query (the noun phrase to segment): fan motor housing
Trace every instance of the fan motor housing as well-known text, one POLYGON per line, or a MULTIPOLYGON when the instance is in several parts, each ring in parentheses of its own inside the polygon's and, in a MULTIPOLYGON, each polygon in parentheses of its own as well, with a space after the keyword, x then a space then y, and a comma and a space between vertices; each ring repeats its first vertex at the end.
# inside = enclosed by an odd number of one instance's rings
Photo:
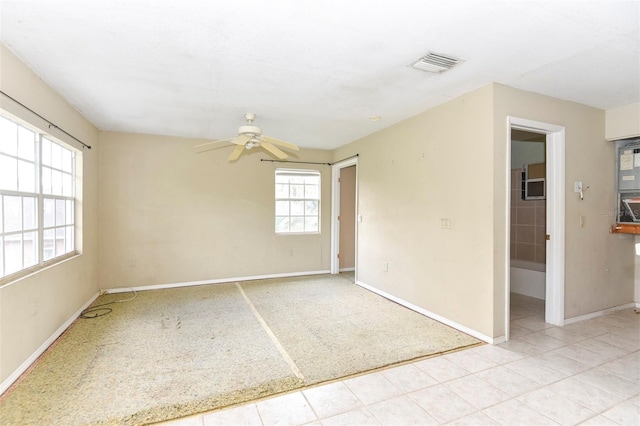
POLYGON ((262 132, 261 128, 256 126, 250 125, 239 126, 238 133, 241 134, 245 134, 260 135, 262 132))

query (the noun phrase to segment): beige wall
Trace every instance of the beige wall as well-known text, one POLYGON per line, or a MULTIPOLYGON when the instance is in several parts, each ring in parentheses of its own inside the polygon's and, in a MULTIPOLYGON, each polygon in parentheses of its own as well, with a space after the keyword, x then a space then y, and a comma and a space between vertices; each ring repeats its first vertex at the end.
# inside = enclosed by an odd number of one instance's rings
MULTIPOLYGON (((494 131, 495 151, 494 156, 496 165, 506 164, 507 130, 507 116, 511 116, 565 126, 565 318, 570 318, 633 302, 633 237, 625 235, 612 235, 607 231, 616 218, 611 213, 615 208, 615 145, 605 141, 605 111, 578 104, 494 84, 494 131), (573 181, 581 181, 590 188, 585 192, 583 202, 573 190, 573 181), (579 216, 585 217, 585 228, 579 228, 579 216)), ((504 214, 506 203, 506 185, 503 168, 496 166, 494 199, 495 213, 494 242, 496 241, 494 265, 497 271, 503 264, 507 254, 502 251, 499 242, 504 240, 504 214)), ((496 307, 502 303, 501 297, 504 293, 504 278, 496 276, 496 307)), ((499 332, 504 319, 496 308, 495 329, 499 332)))
POLYGON ((358 212, 364 218, 358 225, 358 280, 488 336, 493 336, 493 149, 492 86, 486 86, 334 151, 334 160, 358 154, 358 212), (442 218, 452 220, 453 229, 441 229, 442 218), (388 262, 388 272, 383 272, 383 262, 388 262))
MULTIPOLYGON (((83 187, 80 195, 83 212, 79 220, 82 228, 81 255, 0 288, 0 384, 8 377, 68 320, 97 292, 97 181, 98 133, 96 129, 11 53, 4 45, 0 45, 0 89, 68 132, 92 146, 92 150, 84 150, 82 156, 83 187), (37 314, 32 314, 35 303, 37 314)), ((45 131, 50 131, 46 124, 1 96, 0 106, 15 113, 45 131)), ((52 136, 58 136, 65 141, 69 140, 51 131, 52 136)))
POLYGON ((605 111, 496 84, 491 84, 334 151, 335 159, 359 153, 359 212, 364 218, 358 229, 358 277, 360 281, 485 335, 496 338, 505 335, 505 263, 509 254, 505 242, 508 221, 507 210, 507 115, 566 126, 566 186, 565 319, 632 302, 633 298, 633 240, 627 236, 608 234, 608 227, 616 219, 608 214, 615 206, 614 147, 605 141, 605 111), (590 187, 582 202, 572 190, 575 179, 590 187), (453 229, 441 229, 441 218, 452 219, 453 229), (579 229, 578 218, 586 217, 586 226, 579 229), (389 272, 382 271, 383 262, 389 262, 389 272))
POLYGON ((355 225, 356 213, 355 209, 356 199, 356 166, 351 166, 340 169, 340 215, 339 268, 355 268, 355 225))
MULTIPOLYGON (((283 273, 330 270, 330 166, 293 165, 259 161, 268 156, 257 149, 248 151, 235 163, 227 163, 230 147, 195 154, 192 148, 203 140, 146 135, 105 132, 101 134, 100 179, 100 287, 143 286, 283 273), (276 235, 274 231, 274 174, 277 167, 316 169, 322 172, 321 235, 276 235)), ((302 150, 292 161, 308 161, 329 162, 330 151, 302 150)))

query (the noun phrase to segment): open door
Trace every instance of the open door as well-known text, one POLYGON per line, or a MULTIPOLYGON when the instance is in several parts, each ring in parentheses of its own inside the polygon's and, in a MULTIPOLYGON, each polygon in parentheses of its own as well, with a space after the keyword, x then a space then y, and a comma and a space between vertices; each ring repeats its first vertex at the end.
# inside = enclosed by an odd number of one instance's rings
POLYGON ((338 254, 339 272, 355 271, 355 238, 356 216, 355 210, 356 206, 356 165, 351 166, 340 169, 339 183, 340 191, 340 210, 338 218, 339 226, 339 250, 338 254))
POLYGON ((332 168, 332 224, 331 247, 331 274, 337 274, 342 271, 357 271, 357 217, 358 213, 357 200, 357 157, 334 164, 332 168))

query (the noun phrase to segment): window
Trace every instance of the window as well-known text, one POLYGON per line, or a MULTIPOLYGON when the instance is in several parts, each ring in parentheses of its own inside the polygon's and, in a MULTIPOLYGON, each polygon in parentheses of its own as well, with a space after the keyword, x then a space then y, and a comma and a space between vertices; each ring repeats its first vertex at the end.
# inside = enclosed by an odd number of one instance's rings
POLYGON ((277 169, 275 173, 275 233, 320 233, 320 171, 277 169))
POLYGON ((0 115, 0 278, 22 271, 35 269, 50 261, 75 252, 75 151, 49 136, 0 115))

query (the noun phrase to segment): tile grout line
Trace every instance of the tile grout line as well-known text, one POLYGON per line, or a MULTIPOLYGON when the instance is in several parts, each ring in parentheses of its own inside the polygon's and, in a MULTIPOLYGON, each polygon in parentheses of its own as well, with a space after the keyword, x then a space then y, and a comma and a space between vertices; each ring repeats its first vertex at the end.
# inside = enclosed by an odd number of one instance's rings
POLYGON ((253 304, 248 297, 241 286, 240 283, 236 282, 236 286, 250 308, 254 314, 254 315, 270 338, 292 371, 298 379, 304 380, 304 376, 295 363, 286 351, 270 328, 264 320, 253 304))

